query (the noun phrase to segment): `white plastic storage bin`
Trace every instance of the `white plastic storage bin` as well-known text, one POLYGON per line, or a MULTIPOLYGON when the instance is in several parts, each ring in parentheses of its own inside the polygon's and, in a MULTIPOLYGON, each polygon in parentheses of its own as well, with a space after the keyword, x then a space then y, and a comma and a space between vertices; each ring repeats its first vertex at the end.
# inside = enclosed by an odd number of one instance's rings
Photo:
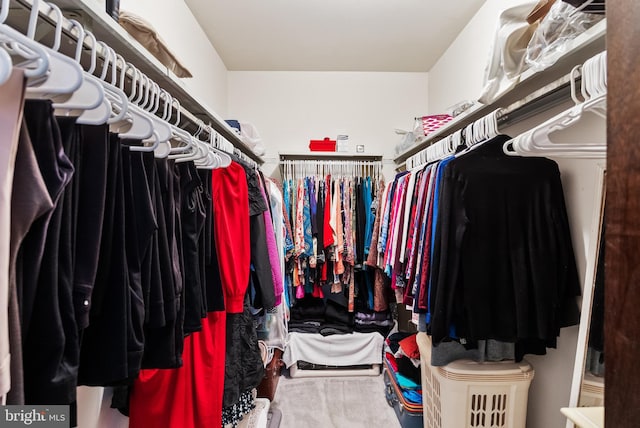
POLYGON ((418 333, 417 338, 421 356, 424 428, 525 428, 529 387, 534 375, 534 369, 525 361, 519 363, 509 362, 487 363, 479 363, 469 360, 459 360, 442 367, 431 367, 431 339, 424 333, 418 333))

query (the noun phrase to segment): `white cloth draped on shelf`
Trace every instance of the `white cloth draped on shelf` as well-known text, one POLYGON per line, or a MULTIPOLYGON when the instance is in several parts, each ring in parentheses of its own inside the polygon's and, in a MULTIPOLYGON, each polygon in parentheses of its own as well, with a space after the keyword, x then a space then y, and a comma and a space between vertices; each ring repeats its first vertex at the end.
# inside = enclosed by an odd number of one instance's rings
POLYGON ((325 336, 314 334, 291 332, 289 336, 289 342, 283 356, 283 361, 288 368, 299 361, 303 361, 314 364, 333 366, 346 366, 376 364, 381 364, 384 339, 379 333, 363 333, 355 332, 351 334, 340 334, 325 336))

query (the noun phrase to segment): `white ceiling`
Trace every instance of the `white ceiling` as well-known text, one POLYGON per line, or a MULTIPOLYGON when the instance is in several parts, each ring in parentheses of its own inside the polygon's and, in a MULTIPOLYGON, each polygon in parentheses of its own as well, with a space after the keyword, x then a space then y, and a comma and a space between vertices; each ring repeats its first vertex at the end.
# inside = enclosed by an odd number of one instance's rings
POLYGON ((486 0, 230 0, 185 0, 229 70, 296 71, 428 71, 486 0))

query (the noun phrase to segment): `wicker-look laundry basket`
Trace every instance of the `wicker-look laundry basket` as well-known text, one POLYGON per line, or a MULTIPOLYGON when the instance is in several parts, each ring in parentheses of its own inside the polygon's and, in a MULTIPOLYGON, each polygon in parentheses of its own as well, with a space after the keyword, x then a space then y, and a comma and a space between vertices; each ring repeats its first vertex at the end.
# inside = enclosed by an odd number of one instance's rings
POLYGON ((518 362, 479 363, 469 360, 459 360, 442 367, 431 367, 431 340, 425 333, 419 333, 417 337, 421 358, 424 428, 525 428, 529 387, 534 375, 534 370, 526 361, 518 362))

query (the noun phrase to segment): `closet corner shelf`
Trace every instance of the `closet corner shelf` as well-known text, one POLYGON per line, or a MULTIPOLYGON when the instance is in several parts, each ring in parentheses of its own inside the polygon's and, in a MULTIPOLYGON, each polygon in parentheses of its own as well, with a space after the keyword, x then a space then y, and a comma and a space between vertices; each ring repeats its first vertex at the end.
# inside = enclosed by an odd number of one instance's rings
MULTIPOLYGON (((67 15, 71 12, 79 16, 73 16, 95 35, 97 39, 106 43, 118 53, 124 56, 126 60, 131 62, 141 71, 178 99, 182 107, 193 115, 190 120, 197 118, 207 123, 211 122, 212 128, 229 141, 240 151, 259 164, 263 164, 264 160, 253 152, 237 135, 229 125, 215 112, 190 92, 186 84, 151 54, 110 16, 106 13, 104 1, 98 0, 59 0, 55 2, 67 15)), ((51 22, 55 22, 54 15, 42 1, 40 7, 40 16, 51 22)), ((33 4, 33 0, 12 0, 12 7, 16 4, 30 10, 33 4)), ((68 34, 73 34, 72 26, 68 21, 63 24, 64 31, 68 34)))
POLYGON ((522 73, 518 82, 511 88, 499 94, 495 101, 490 104, 477 104, 430 135, 425 137, 411 148, 394 158, 395 164, 402 164, 411 156, 419 152, 433 143, 485 116, 498 108, 505 108, 529 96, 533 93, 568 75, 574 66, 583 63, 588 59, 605 50, 606 20, 602 20, 592 27, 569 42, 565 47, 565 52, 555 63, 543 70, 537 72, 529 69, 522 73))
POLYGON ((382 155, 370 155, 341 152, 310 152, 306 153, 279 153, 279 157, 280 161, 291 160, 313 160, 324 161, 328 160, 345 161, 381 161, 383 157, 382 155))

